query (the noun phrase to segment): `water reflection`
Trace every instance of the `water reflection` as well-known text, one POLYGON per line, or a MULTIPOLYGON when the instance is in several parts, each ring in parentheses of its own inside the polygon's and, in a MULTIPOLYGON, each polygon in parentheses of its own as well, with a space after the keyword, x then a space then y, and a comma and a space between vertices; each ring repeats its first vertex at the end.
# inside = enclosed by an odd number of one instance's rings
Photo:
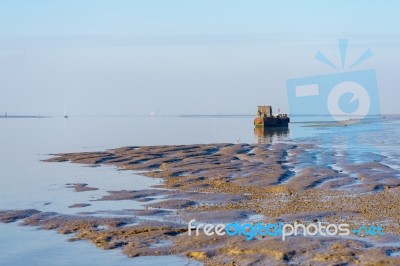
POLYGON ((289 131, 289 127, 255 127, 254 130, 254 134, 257 140, 258 145, 259 144, 271 144, 276 141, 280 141, 285 140, 288 138, 289 131))

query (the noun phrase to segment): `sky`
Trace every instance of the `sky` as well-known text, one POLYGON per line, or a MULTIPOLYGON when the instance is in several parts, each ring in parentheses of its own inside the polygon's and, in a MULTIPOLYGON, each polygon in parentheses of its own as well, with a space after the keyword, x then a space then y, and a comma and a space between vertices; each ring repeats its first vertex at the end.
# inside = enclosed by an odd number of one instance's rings
POLYGON ((92 0, 34 0, 0 0, 0 114, 61 115, 66 111, 71 115, 138 115, 225 114, 254 114, 257 105, 270 104, 284 112, 289 110, 286 88, 286 81, 291 78, 333 74, 350 69, 335 70, 314 59, 319 50, 335 63, 340 64, 338 39, 348 39, 347 66, 354 61, 369 47, 374 56, 352 70, 372 69, 376 71, 381 112, 387 114, 400 114, 398 100, 400 96, 398 70, 400 66, 400 1, 342 0, 333 1, 195 0, 122 0, 116 1, 92 0))

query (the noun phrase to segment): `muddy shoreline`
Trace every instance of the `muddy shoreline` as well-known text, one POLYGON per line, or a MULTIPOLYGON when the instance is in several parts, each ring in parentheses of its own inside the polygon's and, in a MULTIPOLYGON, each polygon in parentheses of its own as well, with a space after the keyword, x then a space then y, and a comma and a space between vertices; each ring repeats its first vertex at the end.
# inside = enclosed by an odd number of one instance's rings
MULTIPOLYGON (((40 212, 36 210, 0 210, 0 222, 21 221, 23 225, 39 226, 44 229, 56 230, 62 234, 70 234, 70 241, 87 240, 104 249, 120 248, 129 257, 139 256, 176 254, 196 259, 210 265, 299 264, 324 265, 341 264, 400 265, 400 258, 389 255, 400 250, 400 206, 400 180, 397 172, 375 158, 369 162, 350 164, 334 157, 331 165, 313 163, 307 164, 320 149, 314 144, 285 143, 269 144, 236 144, 222 143, 214 144, 126 147, 99 152, 56 154, 46 162, 69 162, 93 166, 102 165, 112 165, 121 170, 141 170, 144 175, 163 179, 162 184, 152 189, 110 191, 97 201, 135 200, 145 203, 145 210, 120 210, 126 217, 96 217, 84 212, 84 202, 73 206, 82 208, 82 213, 78 215, 40 212), (207 237, 203 235, 188 237, 187 232, 187 222, 195 218, 198 222, 221 223, 259 221, 264 223, 275 222, 300 222, 347 223, 352 226, 369 225, 382 225, 385 233, 383 237, 292 237, 284 242, 278 238, 265 237, 246 242, 245 237, 207 237)), ((82 193, 96 189, 87 184, 67 184, 67 188, 82 193)))

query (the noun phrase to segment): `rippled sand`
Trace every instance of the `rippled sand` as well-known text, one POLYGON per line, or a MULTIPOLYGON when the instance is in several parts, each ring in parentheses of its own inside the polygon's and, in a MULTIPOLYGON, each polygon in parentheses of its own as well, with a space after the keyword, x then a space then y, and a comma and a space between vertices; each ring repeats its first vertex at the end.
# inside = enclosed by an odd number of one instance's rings
MULTIPOLYGON (((339 157, 323 153, 331 158, 331 164, 318 164, 313 156, 319 152, 318 146, 311 144, 285 143, 275 144, 223 144, 127 147, 98 152, 59 154, 47 161, 54 162, 70 162, 91 165, 114 165, 120 169, 145 171, 144 175, 163 179, 163 184, 152 189, 134 191, 130 190, 110 191, 99 200, 104 201, 133 200, 145 202, 145 210, 120 210, 127 217, 109 218, 92 217, 90 213, 79 215, 68 215, 40 212, 35 210, 5 211, 0 212, 0 221, 7 222, 22 220, 27 225, 38 225, 46 229, 54 229, 64 234, 72 234, 71 240, 89 240, 101 248, 110 249, 121 247, 127 256, 139 256, 176 254, 191 257, 210 265, 286 264, 293 263, 320 265, 344 264, 381 265, 400 265, 400 257, 389 256, 400 250, 399 242, 400 198, 400 181, 397 171, 375 159, 367 163, 347 164, 339 157), (203 235, 188 237, 187 224, 192 218, 200 222, 227 223, 235 221, 260 221, 267 223, 280 221, 291 223, 298 221, 304 223, 318 222, 337 223, 347 223, 352 226, 369 225, 382 225, 386 234, 382 237, 359 237, 354 235, 346 238, 332 237, 291 237, 285 242, 278 238, 266 237, 247 242, 244 237, 207 237, 203 235), (146 216, 146 221, 140 220, 146 216)), ((87 184, 70 184, 71 188, 83 192, 88 189, 96 189, 87 184)))

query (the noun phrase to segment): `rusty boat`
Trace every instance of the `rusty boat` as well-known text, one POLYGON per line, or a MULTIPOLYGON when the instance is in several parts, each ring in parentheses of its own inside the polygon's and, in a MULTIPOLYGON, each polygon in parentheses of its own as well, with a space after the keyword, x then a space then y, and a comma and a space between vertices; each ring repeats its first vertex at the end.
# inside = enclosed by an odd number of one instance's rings
POLYGON ((270 106, 258 106, 257 116, 254 120, 254 126, 257 127, 264 127, 268 128, 273 127, 288 127, 289 123, 290 123, 290 119, 287 114, 281 114, 278 112, 277 114, 273 114, 272 111, 272 107, 270 106))

